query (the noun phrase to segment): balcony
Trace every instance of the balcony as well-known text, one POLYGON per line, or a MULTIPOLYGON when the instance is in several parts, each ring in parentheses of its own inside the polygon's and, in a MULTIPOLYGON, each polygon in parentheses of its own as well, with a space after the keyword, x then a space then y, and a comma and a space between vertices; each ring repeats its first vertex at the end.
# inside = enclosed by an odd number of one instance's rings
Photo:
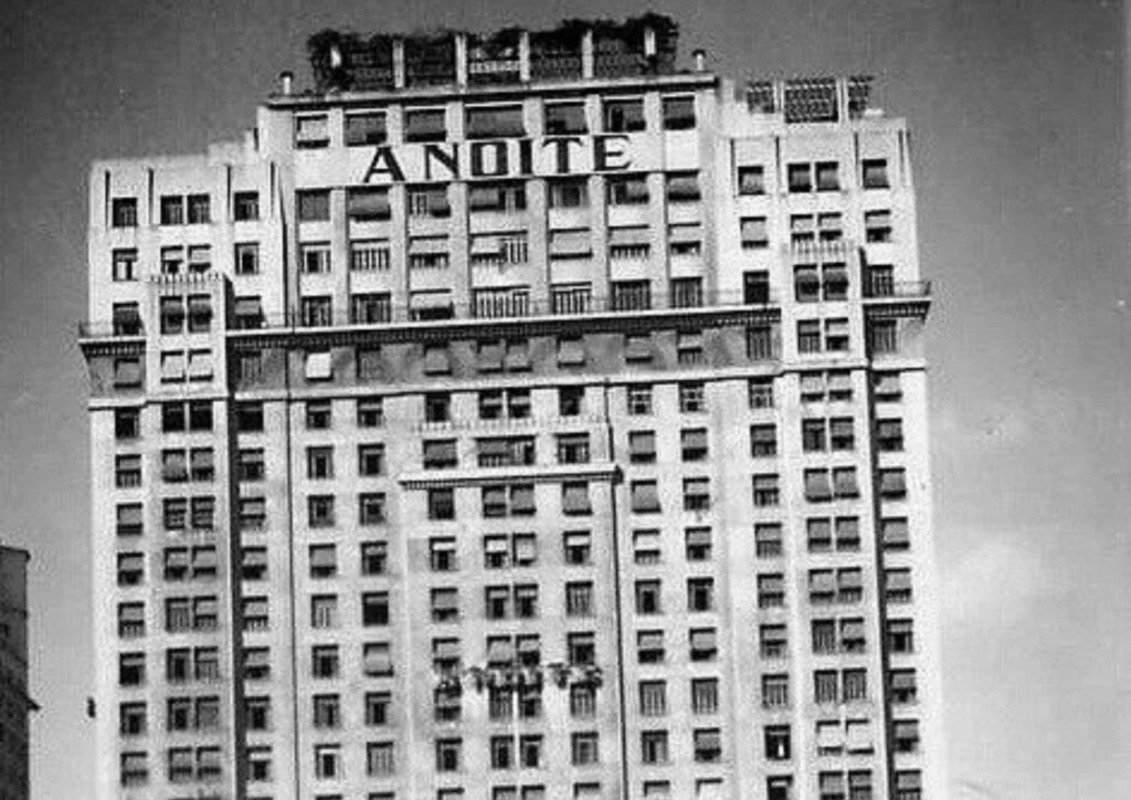
POLYGON ((79 340, 138 339, 144 338, 145 334, 144 325, 140 319, 134 319, 124 320, 120 319, 112 321, 82 321, 77 324, 79 340))
POLYGON ((911 299, 925 299, 931 297, 931 281, 896 281, 886 277, 874 277, 866 281, 864 288, 864 295, 866 299, 877 300, 890 299, 894 300, 911 299))
POLYGON ((419 322, 460 320, 505 319, 525 319, 552 317, 575 317, 683 312, 716 309, 736 310, 745 308, 768 309, 777 305, 777 296, 766 287, 764 291, 745 293, 741 290, 691 293, 682 290, 675 292, 643 292, 633 286, 630 294, 621 293, 610 296, 597 296, 583 289, 570 289, 568 295, 554 294, 554 299, 532 298, 498 308, 499 313, 510 312, 512 317, 484 313, 483 304, 453 302, 444 306, 445 317, 435 320, 422 318, 416 315, 421 309, 390 303, 382 306, 380 318, 367 322, 350 313, 335 309, 305 315, 297 309, 288 313, 263 315, 257 328, 233 323, 230 327, 237 330, 321 329, 354 326, 402 325, 408 322, 419 322))

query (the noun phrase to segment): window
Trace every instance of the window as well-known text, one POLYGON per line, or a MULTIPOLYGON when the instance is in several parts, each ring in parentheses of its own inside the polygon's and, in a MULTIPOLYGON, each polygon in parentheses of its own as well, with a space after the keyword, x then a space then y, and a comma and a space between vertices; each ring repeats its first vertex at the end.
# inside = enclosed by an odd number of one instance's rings
MULTIPOLYGON (((645 205, 650 201, 646 174, 625 175, 621 174, 606 178, 607 202, 609 206, 645 205)), ((634 246, 639 250, 644 247, 643 257, 647 257, 647 229, 624 228, 610 230, 611 252, 617 247, 629 248, 634 246), (623 231, 619 245, 613 232, 618 230, 623 231)))
POLYGON ((769 247, 769 236, 766 216, 761 216, 755 217, 743 217, 740 221, 740 236, 742 249, 764 249, 769 247))
POLYGON ((706 411, 705 385, 701 382, 680 382, 678 388, 679 409, 681 413, 700 413, 706 411))
POLYGON ((775 709, 786 708, 790 705, 789 684, 789 674, 767 674, 762 676, 761 692, 762 696, 762 707, 768 709, 775 709))
POLYGON ((777 453, 776 425, 772 424, 752 425, 750 429, 751 453, 752 457, 759 458, 775 457, 777 453))
POLYGON ((141 486, 142 480, 142 466, 140 454, 124 454, 115 457, 115 487, 120 488, 131 488, 141 486))
POLYGON ((681 454, 683 462, 694 462, 706 459, 708 454, 708 434, 705 428, 699 429, 685 429, 681 431, 681 454))
POLYGON ((307 447, 307 477, 312 480, 333 478, 333 448, 328 446, 307 447))
MULTIPOLYGON (((407 189, 407 202, 408 215, 413 218, 445 218, 450 216, 451 210, 448 195, 448 189, 446 184, 433 184, 429 185, 413 186, 407 189)), ((437 244, 442 241, 445 246, 448 239, 444 236, 437 244)), ((429 239, 421 239, 420 243, 432 241, 429 239)), ((429 255, 438 255, 438 251, 432 251, 429 255)), ((415 255, 424 255, 424 252, 418 251, 415 255)))
POLYGON ((639 704, 640 712, 643 716, 662 716, 667 713, 666 694, 666 681, 641 681, 638 685, 639 704))
POLYGON ((382 541, 361 542, 360 553, 360 571, 363 576, 381 575, 385 573, 387 562, 387 543, 382 541))
POLYGON ((717 655, 717 637, 715 628, 691 629, 689 639, 690 643, 689 654, 690 660, 694 662, 714 661, 717 655))
POLYGON ((687 611, 692 612, 703 612, 712 611, 714 607, 714 586, 712 578, 692 578, 687 581, 687 611))
POLYGON ((112 280, 116 282, 135 281, 138 276, 136 271, 138 254, 136 249, 114 249, 112 253, 112 280))
POLYGON ((656 664, 663 663, 665 659, 664 631, 654 630, 649 631, 638 631, 637 636, 637 658, 639 664, 656 664))
POLYGON ((332 527, 335 523, 335 499, 333 495, 317 495, 308 497, 308 526, 313 528, 326 527, 332 527))
POLYGON ((357 496, 357 525, 379 525, 388 521, 385 512, 385 492, 364 492, 357 496))
POLYGON ((918 752, 920 742, 918 720, 900 720, 893 720, 893 736, 895 753, 913 753, 918 752))
POLYGON ((816 162, 815 167, 817 191, 836 191, 840 189, 839 172, 839 167, 837 162, 816 162))
POLYGON ((294 117, 294 146, 301 149, 324 148, 328 146, 330 141, 328 115, 324 114, 298 116, 294 117))
POLYGON ((701 199, 701 193, 698 181, 698 172, 671 172, 666 175, 666 189, 665 193, 667 201, 674 204, 696 202, 701 199))
POLYGON ((869 323, 869 346, 873 354, 889 354, 899 352, 899 340, 897 320, 874 320, 869 323))
POLYGON ((892 468, 888 469, 881 469, 879 473, 879 491, 882 500, 887 501, 903 500, 907 495, 906 477, 904 468, 892 468))
POLYGON ((119 665, 118 682, 120 686, 127 687, 144 685, 146 681, 145 666, 145 652, 137 653, 120 653, 119 658, 119 665))
POLYGON ((917 689, 916 673, 914 669, 900 669, 889 672, 889 684, 891 697, 894 704, 905 705, 916 703, 918 698, 917 689))
POLYGON ((365 696, 365 725, 370 727, 388 725, 390 716, 391 696, 390 692, 368 692, 365 696))
POLYGON ((582 666, 595 664, 596 653, 595 634, 587 632, 567 634, 567 656, 569 664, 573 666, 582 666))
POLYGON ((902 551, 910 548, 908 521, 905 517, 882 518, 881 525, 881 539, 883 548, 888 551, 902 551))
POLYGON ((884 570, 884 597, 886 602, 894 604, 908 603, 912 601, 912 581, 910 568, 889 568, 884 570))
POLYGON ((134 408, 125 408, 123 409, 115 409, 114 414, 114 422, 115 438, 120 440, 125 439, 134 439, 139 437, 141 433, 140 416, 140 409, 134 408))
POLYGON ((595 612, 593 598, 594 598, 593 583, 588 582, 575 582, 567 583, 565 587, 566 607, 566 616, 581 617, 593 616, 595 612))
POLYGON ((298 207, 298 221, 303 222, 330 221, 330 190, 300 190, 296 192, 298 207))
POLYGON ((341 752, 340 746, 335 744, 321 744, 314 747, 315 766, 315 778, 327 780, 340 778, 342 773, 341 752))
POLYGON ((446 623, 458 621, 460 613, 458 588, 444 587, 431 589, 430 597, 431 618, 433 622, 446 623))
POLYGON ((842 671, 842 689, 843 693, 842 698, 844 702, 848 702, 863 701, 867 699, 867 688, 866 671, 863 669, 847 669, 842 671))
POLYGON ((422 109, 418 110, 407 110, 405 114, 404 137, 405 142, 421 142, 444 141, 447 137, 445 114, 444 109, 422 109))
POLYGON ((782 540, 783 542, 782 527, 780 523, 757 523, 754 528, 755 548, 756 556, 760 558, 773 558, 780 557, 783 553, 782 540))
POLYGON ((712 550, 711 529, 704 527, 686 528, 685 535, 685 557, 689 562, 706 561, 711 558, 712 550))
POLYGON ((586 732, 584 733, 572 733, 571 738, 571 763, 575 766, 585 766, 599 763, 599 741, 597 732, 586 732))
POLYGON ((821 352, 821 337, 820 322, 817 320, 802 320, 797 322, 798 352, 803 354, 810 353, 817 353, 821 352))
POLYGON ((384 111, 370 111, 366 112, 349 113, 345 115, 345 125, 344 138, 347 146, 358 146, 383 144, 387 140, 386 117, 384 111))
POLYGON ((784 579, 781 574, 763 574, 757 576, 757 600, 759 609, 779 608, 785 606, 785 596, 784 579))
POLYGON ((763 733, 765 757, 769 760, 788 760, 791 756, 791 735, 789 726, 785 725, 765 726, 763 733))
POLYGON ((683 483, 683 507, 684 511, 700 512, 708 510, 710 506, 710 487, 708 478, 684 478, 683 483))
POLYGON ((845 352, 849 350, 850 344, 848 324, 847 319, 838 318, 824 320, 825 336, 825 349, 830 352, 845 352))
POLYGON ((563 553, 566 564, 573 565, 584 565, 590 563, 592 548, 591 535, 590 531, 569 531, 563 534, 563 553))
POLYGON ((899 372, 876 372, 872 374, 873 396, 877 401, 888 402, 898 402, 902 397, 899 372))
POLYGON ((334 729, 340 727, 341 721, 341 705, 340 696, 336 694, 328 694, 326 695, 314 695, 313 700, 313 724, 316 729, 334 729))
POLYGON ((694 96, 677 96, 675 97, 663 97, 662 102, 662 121, 664 130, 689 130, 694 129, 696 122, 694 96))
POLYGON ((381 427, 384 421, 383 400, 380 396, 357 399, 356 416, 357 428, 368 428, 381 427))
POLYGON ((708 715, 717 713, 719 695, 718 680, 714 678, 701 678, 691 680, 691 696, 692 712, 697 715, 708 715))
POLYGON ((393 742, 371 742, 366 744, 366 775, 371 776, 386 776, 395 774, 395 751, 393 742))
POLYGON ((238 516, 238 524, 241 530, 262 530, 266 525, 266 499, 262 497, 248 497, 239 499, 238 516))
POLYGON ((454 488, 439 488, 437 489, 429 489, 427 496, 428 516, 429 520, 450 520, 455 519, 455 507, 454 488))
POLYGON ((630 487, 631 503, 632 511, 636 513, 655 513, 661 511, 657 482, 653 480, 631 481, 630 487))
POLYGON ((548 136, 553 136, 571 134, 583 134, 588 132, 588 127, 584 104, 580 102, 546 103, 544 107, 544 133, 548 136))
POLYGON ((604 131, 608 133, 619 133, 643 131, 646 127, 643 102, 642 98, 633 98, 629 99, 613 99, 605 100, 603 106, 603 123, 604 131))
MULTIPOLYGON (((668 731, 642 731, 641 736, 641 761, 645 764, 662 764, 667 763, 669 758, 668 747, 668 731)), ((642 713, 649 715, 643 708, 642 713)))
POLYGON ((592 513, 592 507, 589 495, 589 484, 584 481, 564 481, 562 485, 562 513, 566 515, 587 515, 592 513))
POLYGON ((753 478, 753 503, 755 507, 770 507, 779 505, 780 496, 778 478, 778 474, 755 474, 753 478))
POLYGON ((721 732, 717 729, 698 729, 693 731, 693 750, 694 760, 698 763, 718 763, 722 757, 721 732))
POLYGON ((877 439, 879 450, 883 452, 901 452, 904 448, 902 421, 898 418, 877 420, 877 439))
POLYGON ((922 782, 921 772, 917 770, 902 770, 895 773, 895 795, 894 800, 921 800, 922 782))
POLYGON ((137 198, 113 198, 111 202, 111 226, 115 228, 129 228, 136 227, 138 223, 137 216, 137 198))
POLYGON ((738 181, 738 190, 740 195, 755 195, 764 194, 766 190, 765 187, 764 168, 760 165, 752 165, 748 166, 739 166, 737 171, 738 181))
POLYGON ((637 614, 645 615, 662 613, 661 584, 660 580, 638 580, 635 584, 635 609, 637 614))
POLYGON ((437 772, 449 772, 458 771, 460 767, 462 740, 458 739, 440 739, 435 742, 435 760, 437 772))
POLYGON ((627 389, 627 410, 629 415, 648 415, 652 414, 652 389, 651 385, 630 385, 627 389))
POLYGON ((596 715, 596 688, 588 683, 576 684, 570 685, 570 716, 576 719, 582 719, 591 718, 596 715))
POLYGON ((787 630, 785 625, 761 625, 759 629, 759 649, 760 657, 766 659, 773 659, 784 658, 788 656, 788 647, 787 630))
POLYGON ((866 211, 864 216, 865 232, 865 239, 867 243, 889 243, 893 240, 891 214, 890 210, 877 210, 873 211, 866 211))
POLYGON ((456 540, 450 537, 434 537, 429 540, 429 559, 430 569, 435 572, 449 572, 459 570, 456 540))
POLYGON ((426 422, 445 422, 450 420, 451 398, 450 394, 435 392, 425 394, 424 399, 424 417, 426 422))
POLYGON ((311 598, 311 627, 315 629, 332 629, 338 627, 338 599, 336 595, 316 595, 311 598))
MULTIPOLYGON (((661 562, 660 531, 649 529, 647 530, 637 530, 633 531, 634 560, 637 565, 657 564, 661 562)), ((708 543, 709 541, 709 530, 708 532, 708 543)))
POLYGON ((139 388, 142 384, 142 373, 141 360, 136 357, 121 357, 114 359, 114 375, 113 382, 115 388, 139 388))

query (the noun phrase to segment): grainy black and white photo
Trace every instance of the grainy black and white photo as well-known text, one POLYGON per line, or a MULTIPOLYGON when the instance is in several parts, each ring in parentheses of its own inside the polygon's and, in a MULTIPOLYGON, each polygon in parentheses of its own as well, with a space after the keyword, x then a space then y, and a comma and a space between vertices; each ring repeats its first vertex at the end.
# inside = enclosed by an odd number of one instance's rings
POLYGON ((778 0, 702 3, 293 0, 14 0, 0 9, 0 226, 0 800, 1123 800, 1131 795, 1129 311, 1125 11, 1118 0, 778 0))

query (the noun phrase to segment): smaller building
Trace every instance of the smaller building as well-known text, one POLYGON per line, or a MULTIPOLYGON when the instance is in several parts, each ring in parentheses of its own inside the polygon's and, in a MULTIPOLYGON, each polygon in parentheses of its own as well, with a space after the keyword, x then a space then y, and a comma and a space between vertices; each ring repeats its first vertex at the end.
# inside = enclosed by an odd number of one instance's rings
POLYGON ((30 556, 27 551, 0 544, 0 800, 25 800, 30 797, 29 762, 29 712, 38 709, 28 693, 28 619, 27 566, 30 556))

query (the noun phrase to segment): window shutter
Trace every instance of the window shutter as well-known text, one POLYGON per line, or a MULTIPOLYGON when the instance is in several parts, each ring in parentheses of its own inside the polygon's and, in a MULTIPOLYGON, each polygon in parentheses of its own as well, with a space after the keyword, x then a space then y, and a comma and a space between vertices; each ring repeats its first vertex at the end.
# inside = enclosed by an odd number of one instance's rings
POLYGON ((316 351, 314 352, 307 352, 305 366, 305 376, 307 380, 328 380, 332 378, 332 361, 330 351, 316 351))

